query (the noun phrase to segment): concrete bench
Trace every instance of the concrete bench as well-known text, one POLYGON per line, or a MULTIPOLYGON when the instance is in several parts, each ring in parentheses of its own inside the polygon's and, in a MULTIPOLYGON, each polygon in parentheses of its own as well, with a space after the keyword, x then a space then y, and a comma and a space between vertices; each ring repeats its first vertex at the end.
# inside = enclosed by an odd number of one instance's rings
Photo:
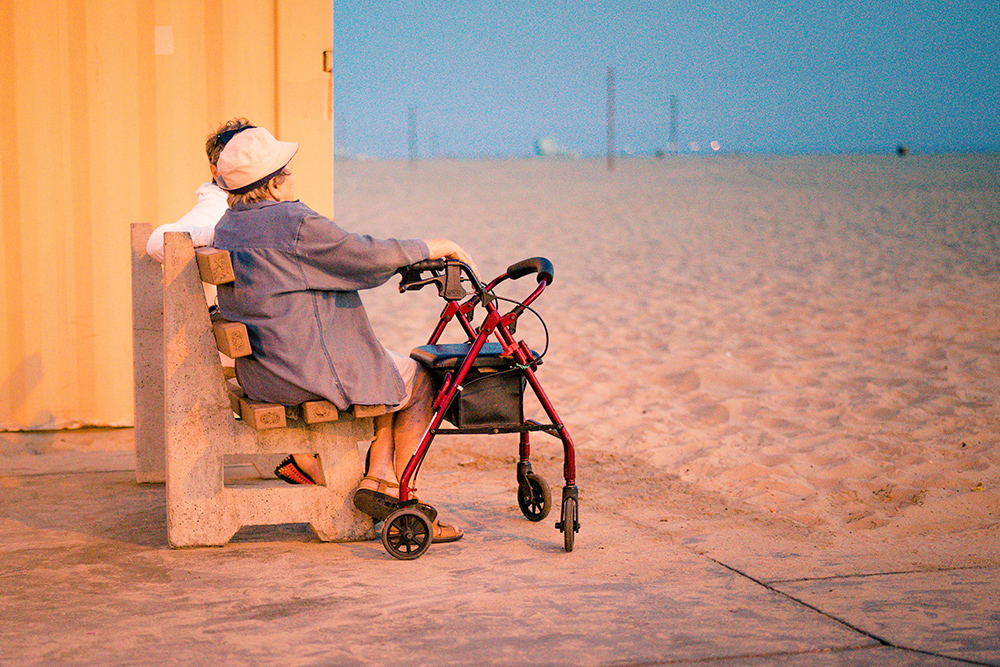
MULTIPOLYGON (((161 436, 166 487, 168 542, 175 547, 225 544, 242 526, 308 523, 323 541, 363 540, 374 537, 371 519, 353 508, 352 494, 363 474, 358 444, 372 441, 374 428, 371 416, 342 413, 325 401, 289 408, 249 401, 232 379, 227 379, 219 354, 220 347, 234 354, 250 353, 245 331, 234 323, 212 322, 207 308, 195 251, 186 232, 165 234, 165 263, 154 271, 143 261, 155 261, 143 256, 149 225, 133 226, 133 282, 137 475, 138 481, 156 481, 157 438, 161 436), (226 484, 224 470, 227 462, 265 458, 274 461, 289 453, 317 453, 324 483, 314 486, 289 485, 275 479, 226 484), (156 271, 160 271, 160 352, 156 355, 156 271), (155 392, 160 390, 159 417, 143 413, 156 411, 155 392), (157 388, 157 356, 161 383, 157 388)), ((213 266, 213 252, 202 251, 201 265, 213 266)))

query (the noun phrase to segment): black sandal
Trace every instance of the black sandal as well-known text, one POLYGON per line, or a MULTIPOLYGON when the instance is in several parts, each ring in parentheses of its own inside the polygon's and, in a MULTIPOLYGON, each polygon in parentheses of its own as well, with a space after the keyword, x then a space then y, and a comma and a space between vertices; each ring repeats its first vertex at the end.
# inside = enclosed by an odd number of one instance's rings
POLYGON ((398 484, 370 476, 363 478, 378 483, 377 490, 362 488, 357 489, 353 498, 354 505, 360 511, 370 516, 376 523, 382 521, 391 514, 403 506, 399 499, 382 492, 391 488, 398 488, 398 484))
POLYGON ((356 490, 353 499, 355 507, 360 511, 372 517, 375 523, 383 521, 392 513, 404 507, 413 507, 424 513, 432 523, 437 518, 437 510, 431 506, 420 502, 416 498, 412 498, 404 503, 397 498, 383 492, 391 488, 398 488, 398 484, 367 475, 364 479, 375 481, 378 485, 377 490, 362 488, 356 490))

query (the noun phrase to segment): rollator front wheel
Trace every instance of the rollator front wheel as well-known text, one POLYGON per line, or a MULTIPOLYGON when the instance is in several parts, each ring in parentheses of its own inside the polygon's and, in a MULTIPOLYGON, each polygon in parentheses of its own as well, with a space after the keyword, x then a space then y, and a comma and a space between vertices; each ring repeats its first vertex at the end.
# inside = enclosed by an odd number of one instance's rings
POLYGON ((519 506, 524 516, 530 521, 537 522, 546 518, 551 510, 551 492, 549 486, 542 477, 534 473, 527 473, 526 478, 526 483, 519 484, 517 497, 519 506))
POLYGON ((561 520, 557 527, 564 533, 564 543, 565 551, 570 552, 573 550, 575 534, 578 529, 577 499, 573 497, 564 497, 561 514, 561 520))
POLYGON ((384 522, 381 536, 383 545, 390 555, 401 560, 410 560, 418 558, 431 546, 433 536, 431 521, 423 512, 410 508, 402 508, 388 516, 384 522))

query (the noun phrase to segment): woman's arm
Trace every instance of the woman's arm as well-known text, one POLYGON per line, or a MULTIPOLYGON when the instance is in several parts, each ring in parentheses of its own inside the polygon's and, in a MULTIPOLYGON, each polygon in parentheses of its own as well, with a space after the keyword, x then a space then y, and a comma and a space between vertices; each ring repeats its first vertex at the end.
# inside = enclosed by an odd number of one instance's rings
POLYGON ((225 193, 213 184, 205 183, 196 190, 197 200, 193 208, 176 222, 160 226, 153 230, 147 244, 147 253, 160 263, 164 262, 164 232, 189 232, 194 247, 210 246, 213 241, 215 225, 228 208, 225 193))

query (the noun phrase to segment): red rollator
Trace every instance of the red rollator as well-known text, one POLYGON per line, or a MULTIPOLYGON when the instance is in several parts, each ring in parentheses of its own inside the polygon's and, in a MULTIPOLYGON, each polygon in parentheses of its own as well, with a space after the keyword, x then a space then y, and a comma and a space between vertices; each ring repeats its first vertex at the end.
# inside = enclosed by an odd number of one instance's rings
POLYGON ((434 402, 432 421, 399 480, 401 507, 385 518, 381 535, 384 547, 394 557, 405 560, 419 558, 432 543, 432 522, 437 514, 435 508, 411 498, 413 481, 436 435, 519 433, 519 460, 517 466, 518 504, 526 519, 537 522, 546 518, 551 510, 551 492, 545 480, 531 469, 530 457, 530 433, 542 431, 562 441, 564 456, 564 479, 560 520, 555 525, 563 534, 565 551, 571 551, 579 528, 574 444, 535 375, 543 356, 513 338, 519 318, 530 306, 553 281, 553 264, 545 258, 530 258, 514 264, 485 286, 469 266, 457 260, 427 260, 402 269, 400 292, 418 290, 433 284, 447 303, 427 345, 415 348, 410 355, 437 378, 439 389, 434 402), (537 287, 521 302, 497 297, 493 292, 500 283, 537 274, 537 287), (548 418, 547 424, 524 418, 523 398, 526 386, 531 388, 548 418), (468 342, 453 344, 437 343, 449 323, 456 320, 464 331, 468 342), (477 307, 485 313, 479 327, 472 326, 477 307), (502 301, 514 306, 504 314, 497 307, 502 301), (446 420, 452 427, 441 427, 446 420))

